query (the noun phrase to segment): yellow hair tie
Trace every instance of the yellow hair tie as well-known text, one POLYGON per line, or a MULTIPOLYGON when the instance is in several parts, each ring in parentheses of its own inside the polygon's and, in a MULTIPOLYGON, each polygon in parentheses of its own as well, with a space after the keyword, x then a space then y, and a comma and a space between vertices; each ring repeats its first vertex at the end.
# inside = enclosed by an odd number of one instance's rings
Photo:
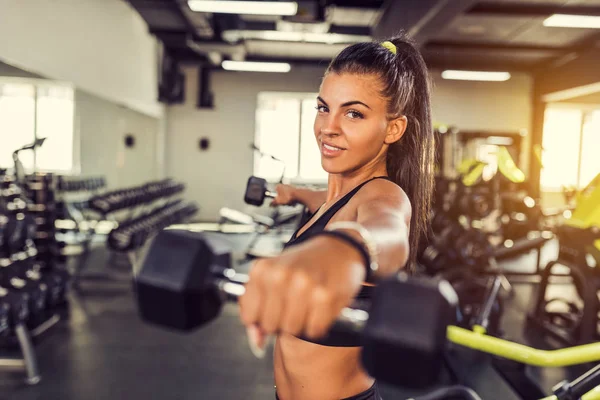
POLYGON ((381 45, 390 51, 395 55, 397 54, 397 48, 393 43, 389 41, 386 41, 381 44, 381 45))

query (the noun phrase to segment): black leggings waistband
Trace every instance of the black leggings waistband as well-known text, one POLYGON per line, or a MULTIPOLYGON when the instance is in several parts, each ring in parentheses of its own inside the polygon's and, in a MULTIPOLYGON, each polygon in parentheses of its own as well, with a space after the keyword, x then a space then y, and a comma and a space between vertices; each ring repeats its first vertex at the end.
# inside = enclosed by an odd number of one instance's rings
MULTIPOLYGON (((346 398, 340 400, 383 400, 380 394, 377 382, 375 382, 370 388, 356 395, 346 398)), ((276 400, 282 400, 276 394, 276 400)))

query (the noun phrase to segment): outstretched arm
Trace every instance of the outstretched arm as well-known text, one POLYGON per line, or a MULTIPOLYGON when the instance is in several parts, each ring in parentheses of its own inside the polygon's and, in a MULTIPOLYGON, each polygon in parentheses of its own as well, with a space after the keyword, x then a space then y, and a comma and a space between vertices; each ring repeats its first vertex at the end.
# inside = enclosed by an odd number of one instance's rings
MULTIPOLYGON (((341 310, 349 304, 359 291, 366 275, 365 263, 360 251, 345 241, 335 237, 318 234, 304 242, 289 248, 276 257, 256 261, 251 270, 245 293, 240 299, 242 321, 247 327, 258 326, 264 334, 283 332, 295 335, 304 334, 309 338, 318 338, 325 334, 341 310)), ((356 221, 367 229, 377 249, 379 269, 375 277, 382 277, 392 274, 405 265, 409 252, 408 237, 410 217, 410 203, 401 189, 396 190, 388 184, 377 189, 361 194, 356 221)), ((347 233, 361 243, 362 237, 356 232, 348 229, 347 233)))
POLYGON ((319 207, 326 201, 327 190, 315 190, 297 187, 290 185, 280 184, 276 186, 277 197, 271 203, 272 206, 283 205, 291 205, 299 203, 305 206, 312 213, 316 212, 319 207))

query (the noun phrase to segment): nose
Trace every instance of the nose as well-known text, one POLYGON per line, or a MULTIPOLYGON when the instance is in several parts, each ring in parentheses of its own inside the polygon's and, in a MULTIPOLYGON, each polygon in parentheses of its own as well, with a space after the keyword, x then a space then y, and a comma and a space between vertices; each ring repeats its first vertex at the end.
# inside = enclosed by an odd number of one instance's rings
POLYGON ((341 134, 341 130, 338 118, 332 113, 327 115, 323 124, 321 127, 321 134, 328 136, 337 136, 341 134))

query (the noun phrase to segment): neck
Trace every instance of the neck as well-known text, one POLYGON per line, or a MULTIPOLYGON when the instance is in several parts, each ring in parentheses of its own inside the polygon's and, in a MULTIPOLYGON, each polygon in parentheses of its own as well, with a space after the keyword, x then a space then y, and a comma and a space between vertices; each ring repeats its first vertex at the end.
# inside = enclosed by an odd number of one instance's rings
POLYGON ((354 171, 340 174, 329 174, 328 181, 327 197, 326 202, 328 203, 341 197, 349 192, 358 185, 372 178, 379 176, 388 176, 385 162, 374 165, 368 165, 354 171))

